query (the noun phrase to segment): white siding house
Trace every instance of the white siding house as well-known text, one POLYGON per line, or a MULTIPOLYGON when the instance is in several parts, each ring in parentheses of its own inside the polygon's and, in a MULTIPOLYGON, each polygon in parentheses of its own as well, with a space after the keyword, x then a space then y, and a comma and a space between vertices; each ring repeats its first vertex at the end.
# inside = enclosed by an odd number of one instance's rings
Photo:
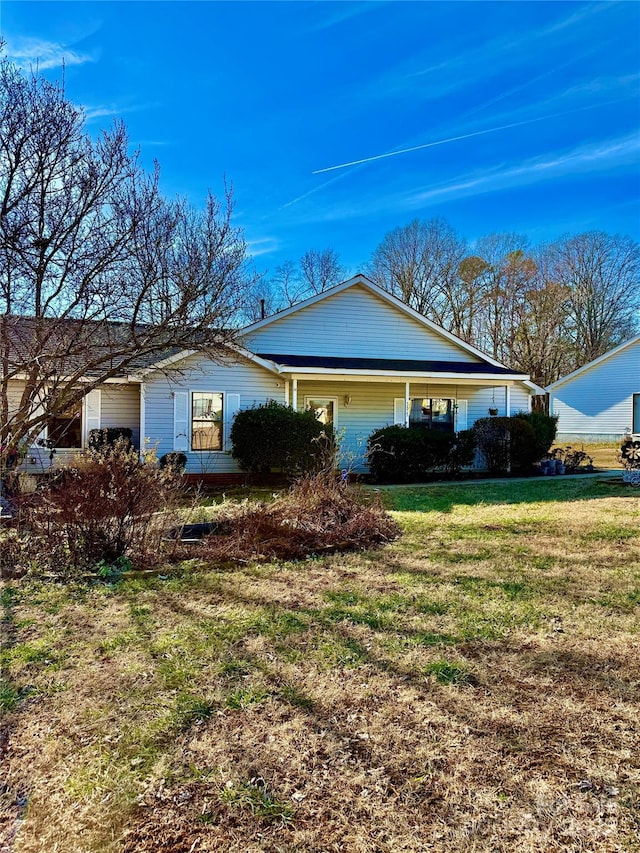
MULTIPOLYGON (((89 432, 93 429, 113 427, 124 427, 132 430, 132 442, 137 448, 140 444, 140 386, 138 382, 123 381, 106 383, 100 388, 88 393, 69 416, 46 424, 26 455, 23 465, 25 471, 36 474, 46 471, 52 464, 56 465, 68 463, 75 455, 87 447, 89 432), (54 430, 62 436, 55 448, 48 447, 50 437, 54 430), (64 425, 65 419, 69 424, 69 428, 65 429, 64 425)), ((10 407, 17 407, 22 391, 22 382, 15 382, 12 387, 9 402, 10 407)))
POLYGON ((512 370, 453 336, 360 275, 244 329, 234 350, 218 363, 198 353, 178 353, 171 357, 171 364, 153 364, 89 394, 82 411, 81 446, 85 446, 89 427, 128 426, 134 430, 134 442, 156 446, 158 457, 175 450, 187 454, 187 474, 216 481, 240 475, 229 444, 229 431, 236 412, 273 400, 301 409, 313 408, 322 420, 332 423, 340 439, 344 464, 358 471, 366 470, 364 455, 368 436, 376 429, 395 422, 407 425, 418 422, 454 432, 468 428, 479 418, 530 410, 531 395, 541 391, 526 375, 512 370))
POLYGON ((618 440, 627 432, 640 433, 640 335, 548 386, 550 414, 558 415, 558 439, 563 440, 604 441, 618 440))
POLYGON ((159 455, 175 450, 187 453, 187 474, 215 479, 238 474, 237 464, 230 454, 229 429, 236 412, 273 399, 299 409, 314 408, 320 417, 333 423, 340 440, 344 463, 357 471, 366 470, 364 455, 368 436, 376 429, 392 423, 409 424, 414 412, 441 420, 444 428, 464 430, 491 410, 502 416, 530 410, 531 394, 541 392, 526 376, 508 369, 434 324, 361 275, 244 329, 236 358, 218 365, 200 356, 189 355, 176 374, 161 374, 152 367, 141 376, 145 436, 156 446, 159 455), (210 417, 204 450, 197 447, 203 436, 200 407, 206 406, 210 417))

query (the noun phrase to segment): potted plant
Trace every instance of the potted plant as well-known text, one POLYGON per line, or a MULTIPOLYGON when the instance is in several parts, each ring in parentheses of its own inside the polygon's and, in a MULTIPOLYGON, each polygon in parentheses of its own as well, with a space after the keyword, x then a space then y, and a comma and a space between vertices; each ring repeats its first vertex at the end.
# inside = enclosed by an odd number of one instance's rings
POLYGON ((552 464, 555 469, 554 473, 559 475, 566 474, 566 455, 571 449, 570 447, 564 448, 556 447, 550 453, 552 464))
POLYGON ((555 460, 547 458, 540 461, 540 470, 543 475, 547 476, 555 474, 555 460))

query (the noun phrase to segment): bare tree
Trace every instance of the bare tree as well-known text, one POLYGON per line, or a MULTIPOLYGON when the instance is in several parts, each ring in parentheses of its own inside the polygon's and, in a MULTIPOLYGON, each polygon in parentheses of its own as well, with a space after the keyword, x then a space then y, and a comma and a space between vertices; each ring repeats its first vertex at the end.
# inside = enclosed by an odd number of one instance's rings
POLYGON ((517 307, 519 322, 511 345, 510 362, 512 366, 529 374, 534 381, 544 387, 573 369, 572 349, 567 334, 567 308, 570 292, 567 287, 540 274, 524 293, 517 307))
POLYGON ((309 250, 296 262, 289 260, 278 266, 266 285, 272 312, 286 308, 338 284, 347 277, 347 270, 341 263, 337 252, 328 248, 323 250, 309 250))
POLYGON ((552 258, 553 277, 569 289, 571 294, 567 310, 571 319, 571 334, 575 350, 575 368, 603 354, 616 345, 633 336, 640 324, 640 247, 630 237, 599 232, 587 232, 580 235, 565 237, 549 248, 552 258))
POLYGON ((312 249, 306 252, 299 261, 300 276, 308 291, 314 294, 322 293, 327 289, 338 284, 346 278, 346 269, 340 262, 338 253, 329 248, 320 251, 312 249))
POLYGON ((254 280, 247 283, 243 294, 241 307, 239 315, 242 325, 250 324, 272 315, 283 308, 280 298, 280 294, 272 280, 263 275, 256 274, 254 280))
POLYGON ((482 314, 484 285, 489 265, 484 259, 473 254, 464 258, 460 263, 458 269, 458 284, 455 296, 452 296, 451 313, 451 324, 449 330, 468 343, 479 344, 482 339, 482 314))
POLYGON ((289 307, 304 299, 307 292, 307 288, 300 275, 299 270, 294 262, 290 260, 278 266, 271 280, 272 291, 276 294, 276 302, 283 307, 289 307))
POLYGON ((446 327, 451 324, 451 294, 455 292, 458 280, 458 268, 465 255, 465 243, 444 219, 433 219, 425 222, 417 219, 405 226, 397 228, 388 233, 375 250, 367 268, 370 275, 375 282, 400 298, 416 310, 446 327))
POLYGON ((142 360, 188 348, 219 357, 234 334, 230 327, 245 281, 245 245, 241 232, 232 226, 232 197, 229 189, 222 203, 210 195, 203 210, 195 211, 183 200, 168 201, 159 194, 157 167, 151 175, 141 169, 136 155, 129 155, 126 130, 120 122, 94 140, 86 134, 83 112, 68 100, 62 87, 36 74, 23 75, 4 57, 0 62, 0 446, 7 448, 39 432, 49 416, 60 414, 105 380, 130 371, 142 360), (22 389, 10 400, 10 389, 22 389))
POLYGON ((476 245, 476 253, 485 263, 481 277, 475 280, 481 287, 475 339, 475 344, 498 360, 508 362, 511 358, 513 345, 522 316, 521 305, 525 293, 529 288, 537 273, 537 267, 530 253, 527 239, 520 234, 489 234, 481 238, 476 245))

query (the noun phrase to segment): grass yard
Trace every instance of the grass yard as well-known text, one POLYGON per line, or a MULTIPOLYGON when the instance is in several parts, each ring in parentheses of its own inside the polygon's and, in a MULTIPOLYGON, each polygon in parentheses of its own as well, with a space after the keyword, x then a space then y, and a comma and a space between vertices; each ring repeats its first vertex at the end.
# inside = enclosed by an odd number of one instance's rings
POLYGON ((573 442, 559 442, 560 446, 566 446, 566 444, 571 444, 578 449, 582 449, 593 459, 593 463, 596 468, 603 469, 622 469, 622 465, 618 458, 618 454, 620 450, 621 441, 614 442, 584 443, 577 441, 573 442))
POLYGON ((2 850, 18 853, 198 853, 202 851, 290 853, 347 853, 621 851, 640 851, 640 497, 637 490, 592 479, 553 480, 384 490, 384 497, 404 529, 404 538, 382 550, 289 563, 202 569, 187 565, 163 575, 128 579, 116 586, 67 587, 12 580, 3 590, 2 704, 5 710, 2 850))

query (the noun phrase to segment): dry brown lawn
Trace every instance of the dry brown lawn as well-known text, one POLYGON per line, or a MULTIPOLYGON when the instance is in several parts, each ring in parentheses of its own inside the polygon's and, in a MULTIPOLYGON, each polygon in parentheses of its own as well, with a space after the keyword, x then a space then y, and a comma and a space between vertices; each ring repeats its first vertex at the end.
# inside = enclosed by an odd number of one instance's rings
POLYGON ((335 853, 592 851, 640 851, 640 630, 640 497, 635 489, 589 480, 556 481, 388 490, 385 494, 405 532, 402 540, 382 550, 289 563, 200 568, 190 564, 159 577, 131 578, 115 586, 69 587, 14 580, 4 588, 3 704, 6 710, 3 748, 3 853, 200 853, 204 851, 335 853))
MULTIPOLYGON (((599 469, 621 469, 622 466, 618 458, 621 442, 615 442, 590 443, 572 442, 568 442, 575 447, 582 449, 592 458, 594 466, 599 469)), ((560 442, 562 447, 567 445, 560 442)))

